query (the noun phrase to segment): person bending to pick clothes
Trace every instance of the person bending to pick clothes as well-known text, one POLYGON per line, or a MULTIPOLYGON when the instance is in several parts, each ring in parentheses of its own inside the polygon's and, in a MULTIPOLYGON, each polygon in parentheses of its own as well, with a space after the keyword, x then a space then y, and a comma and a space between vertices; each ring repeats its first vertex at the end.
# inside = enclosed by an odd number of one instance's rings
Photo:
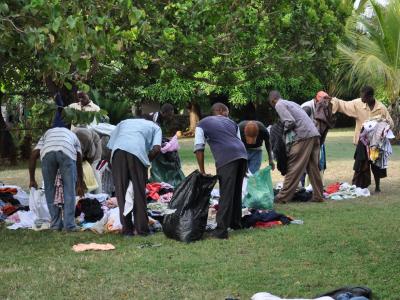
POLYGON ((148 168, 151 162, 157 155, 160 152, 162 136, 161 128, 153 122, 142 119, 129 119, 120 122, 111 134, 108 146, 111 151, 112 172, 116 195, 120 212, 120 218, 122 226, 122 234, 128 236, 133 236, 135 233, 139 235, 148 235, 149 233, 147 210, 147 205, 145 193, 148 168), (134 199, 133 204, 133 209, 124 216, 125 206, 125 197, 130 181, 132 182, 134 199), (132 211, 134 216, 134 224, 132 221, 132 211))
POLYGON ((83 197, 84 193, 81 146, 77 136, 67 128, 58 127, 47 130, 40 139, 37 145, 32 152, 29 165, 30 183, 29 187, 37 188, 35 177, 36 162, 40 155, 46 200, 51 218, 51 230, 62 230, 63 226, 66 231, 77 231, 75 220, 76 190, 79 196, 83 197), (60 172, 63 183, 64 205, 64 214, 61 206, 55 204, 55 182, 58 169, 60 172))
POLYGON ((241 140, 238 126, 235 122, 228 118, 229 110, 223 103, 217 103, 212 106, 212 115, 201 120, 198 124, 195 131, 195 152, 201 174, 205 174, 204 161, 204 151, 206 142, 208 143, 214 158, 220 187, 220 198, 216 221, 217 221, 217 226, 212 235, 217 238, 225 239, 228 238, 228 228, 237 229, 241 229, 242 197, 242 183, 247 170, 247 155, 245 147, 241 140))
POLYGON ((246 148, 248 156, 248 167, 249 171, 253 174, 257 172, 260 169, 262 161, 262 145, 264 141, 265 147, 268 153, 269 160, 269 164, 274 171, 275 167, 271 151, 271 147, 269 139, 269 134, 267 129, 261 122, 257 121, 243 121, 239 123, 239 127, 242 141, 246 148))
POLYGON ((313 190, 313 197, 312 201, 317 202, 323 202, 323 185, 319 169, 320 135, 316 127, 313 122, 303 109, 297 104, 291 101, 283 100, 278 91, 272 91, 269 95, 269 103, 277 112, 281 121, 284 125, 284 132, 293 138, 293 142, 288 153, 288 170, 285 176, 283 186, 275 198, 275 203, 285 203, 291 200, 295 192, 299 182, 304 172, 307 171, 313 190))

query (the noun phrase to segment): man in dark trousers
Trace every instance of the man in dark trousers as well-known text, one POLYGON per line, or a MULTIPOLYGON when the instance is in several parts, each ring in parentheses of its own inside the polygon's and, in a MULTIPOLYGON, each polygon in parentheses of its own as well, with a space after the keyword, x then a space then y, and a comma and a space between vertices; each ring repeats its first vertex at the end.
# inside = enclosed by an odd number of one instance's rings
POLYGON ((312 201, 317 202, 323 202, 323 185, 319 169, 320 135, 318 130, 311 119, 301 107, 296 103, 282 99, 278 91, 272 91, 269 95, 269 103, 275 109, 279 116, 280 120, 284 126, 284 131, 286 139, 290 144, 290 149, 288 152, 287 171, 282 188, 275 198, 275 203, 285 203, 291 201, 301 178, 305 170, 308 173, 313 190, 313 197, 312 201))
POLYGON ((205 174, 204 161, 204 151, 206 142, 209 144, 215 161, 220 188, 220 195, 219 208, 217 214, 217 227, 212 234, 215 238, 228 239, 228 228, 235 229, 241 229, 242 187, 243 179, 247 170, 247 154, 246 149, 241 140, 239 128, 237 124, 228 118, 229 110, 223 103, 217 103, 212 106, 212 116, 204 118, 198 123, 195 133, 195 152, 201 174, 205 174))
POLYGON ((123 235, 132 237, 135 233, 139 235, 148 235, 149 233, 147 210, 147 205, 145 193, 147 174, 147 169, 150 165, 150 161, 154 159, 160 151, 162 135, 160 127, 153 122, 142 119, 130 119, 120 122, 112 133, 107 147, 112 150, 111 156, 112 168, 112 172, 119 209, 123 235), (132 182, 133 188, 133 209, 125 213, 125 200, 130 180, 132 182), (134 224, 132 221, 132 211, 134 215, 134 224))

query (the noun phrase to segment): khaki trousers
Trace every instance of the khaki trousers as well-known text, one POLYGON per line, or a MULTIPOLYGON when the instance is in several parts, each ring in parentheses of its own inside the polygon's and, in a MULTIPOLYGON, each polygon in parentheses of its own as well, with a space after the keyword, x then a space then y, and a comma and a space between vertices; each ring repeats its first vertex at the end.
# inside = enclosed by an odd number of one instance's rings
POLYGON ((302 175, 303 175, 306 170, 313 189, 313 197, 312 201, 321 202, 323 201, 323 185, 319 167, 319 162, 320 148, 319 137, 314 137, 299 141, 293 144, 288 155, 288 172, 285 177, 283 187, 276 197, 274 202, 283 202, 283 203, 291 201, 294 194, 297 188, 302 175))

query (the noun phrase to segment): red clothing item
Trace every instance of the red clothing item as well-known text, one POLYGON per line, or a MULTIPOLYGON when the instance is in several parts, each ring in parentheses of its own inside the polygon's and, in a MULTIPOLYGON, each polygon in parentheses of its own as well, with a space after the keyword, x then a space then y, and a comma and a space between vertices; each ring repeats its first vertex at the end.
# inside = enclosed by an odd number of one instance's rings
POLYGON ((338 192, 340 188, 340 183, 337 182, 337 183, 332 184, 327 187, 326 189, 326 193, 331 194, 338 192))
POLYGON ((18 207, 14 206, 10 204, 8 204, 2 207, 2 209, 3 213, 8 216, 12 215, 13 214, 18 210, 18 207))
POLYGON ((161 196, 157 193, 160 191, 161 187, 161 183, 150 183, 146 185, 147 193, 147 197, 148 197, 154 200, 158 201, 160 197, 161 196))
POLYGON ((17 190, 16 188, 0 188, 0 193, 8 193, 14 195, 16 195, 18 191, 17 190))
POLYGON ((253 227, 258 228, 271 228, 277 226, 283 225, 284 224, 280 221, 273 221, 269 222, 256 222, 255 226, 253 227))

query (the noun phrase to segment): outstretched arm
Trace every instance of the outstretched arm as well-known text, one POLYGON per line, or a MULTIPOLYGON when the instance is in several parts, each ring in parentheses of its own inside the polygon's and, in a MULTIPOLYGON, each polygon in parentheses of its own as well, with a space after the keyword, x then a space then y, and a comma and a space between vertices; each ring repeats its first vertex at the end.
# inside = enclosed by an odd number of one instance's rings
POLYGON ((35 178, 36 162, 40 155, 40 150, 38 149, 36 149, 32 151, 31 156, 29 162, 29 171, 30 181, 29 188, 33 187, 37 189, 38 186, 36 181, 35 178))
POLYGON ((356 119, 357 115, 356 100, 348 101, 341 100, 337 98, 332 98, 331 102, 332 104, 332 112, 335 113, 339 112, 356 119))

